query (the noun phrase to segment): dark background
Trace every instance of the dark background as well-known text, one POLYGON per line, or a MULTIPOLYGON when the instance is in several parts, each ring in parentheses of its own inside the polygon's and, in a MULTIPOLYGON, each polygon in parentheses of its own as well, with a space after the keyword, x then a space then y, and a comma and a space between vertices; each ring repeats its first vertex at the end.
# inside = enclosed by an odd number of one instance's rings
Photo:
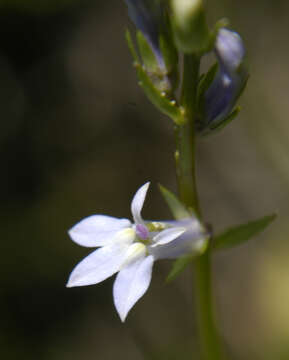
MULTIPOLYGON (((130 218, 129 206, 132 196, 138 187, 149 179, 153 184, 144 212, 147 218, 166 218, 170 215, 157 190, 157 182, 176 190, 173 156, 174 144, 172 124, 150 105, 139 88, 124 39, 123 32, 128 23, 124 1, 56 1, 0 0, 0 223, 1 256, 0 315, 0 359, 74 360, 87 359, 145 359, 144 354, 149 359, 198 359, 191 302, 191 273, 187 271, 169 287, 163 281, 171 263, 156 264, 151 289, 131 312, 125 325, 121 324, 112 303, 112 280, 90 287, 66 289, 65 285, 72 267, 90 251, 76 245, 68 239, 67 230, 80 219, 96 212, 130 218)), ((217 1, 207 0, 207 6, 210 25, 223 16, 229 17, 233 28, 240 32, 246 44, 251 74, 248 88, 241 101, 243 109, 238 119, 222 133, 200 141, 198 149, 198 180, 202 205, 207 221, 213 223, 216 230, 277 211, 280 217, 264 234, 247 244, 216 256, 214 266, 215 290, 221 331, 233 359, 289 359, 289 247, 288 243, 289 187, 289 83, 288 2, 272 0, 217 1)))

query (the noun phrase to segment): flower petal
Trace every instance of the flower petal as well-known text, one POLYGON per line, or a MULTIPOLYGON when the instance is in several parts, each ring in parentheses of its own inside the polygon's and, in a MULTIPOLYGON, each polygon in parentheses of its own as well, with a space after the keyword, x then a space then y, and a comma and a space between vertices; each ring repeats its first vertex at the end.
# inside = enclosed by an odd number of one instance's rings
POLYGON ((72 240, 78 244, 82 246, 89 247, 95 247, 109 245, 114 242, 114 238, 117 232, 122 229, 130 227, 131 223, 128 219, 121 219, 103 215, 92 215, 82 220, 74 226, 69 230, 69 234, 72 240))
POLYGON ((175 227, 167 229, 166 229, 157 234, 153 239, 154 244, 151 246, 154 247, 160 245, 166 244, 174 240, 181 235, 186 231, 186 228, 182 227, 175 227))
POLYGON ((106 246, 96 250, 89 255, 85 258, 79 263, 75 267, 70 275, 67 285, 67 287, 82 286, 91 285, 96 284, 106 279, 114 274, 118 272, 125 259, 125 255, 126 255, 129 245, 121 245, 117 244, 117 245, 106 246))
POLYGON ((129 265, 119 272, 114 283, 113 289, 113 293, 114 303, 118 313, 122 321, 124 322, 128 313, 135 304, 144 294, 147 290, 151 281, 152 270, 154 259, 152 256, 147 256, 147 257, 139 259, 129 265))
POLYGON ((143 186, 140 187, 134 196, 131 205, 131 210, 135 224, 144 224, 144 222, 141 216, 141 212, 144 202, 147 193, 148 187, 149 189, 150 182, 148 182, 143 185, 143 186))
POLYGON ((166 244, 158 246, 149 246, 147 249, 149 253, 153 256, 155 260, 164 259, 173 259, 188 254, 193 254, 196 252, 201 252, 202 247, 206 245, 208 237, 208 233, 196 218, 192 218, 183 220, 170 222, 170 224, 177 226, 182 226, 186 228, 186 231, 178 237, 172 241, 166 244))

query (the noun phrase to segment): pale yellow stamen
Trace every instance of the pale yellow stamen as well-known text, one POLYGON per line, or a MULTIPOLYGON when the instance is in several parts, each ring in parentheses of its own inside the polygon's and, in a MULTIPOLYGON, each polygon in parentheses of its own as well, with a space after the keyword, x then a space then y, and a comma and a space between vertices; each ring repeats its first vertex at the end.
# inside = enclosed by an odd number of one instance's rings
POLYGON ((121 268, 125 267, 131 263, 135 261, 146 254, 146 247, 144 244, 137 242, 131 245, 130 245, 125 255, 125 259, 121 267, 121 268))
POLYGON ((128 244, 132 243, 135 239, 136 237, 136 233, 134 229, 132 228, 124 228, 126 229, 120 230, 116 235, 116 239, 115 237, 116 242, 119 242, 124 244, 128 244))

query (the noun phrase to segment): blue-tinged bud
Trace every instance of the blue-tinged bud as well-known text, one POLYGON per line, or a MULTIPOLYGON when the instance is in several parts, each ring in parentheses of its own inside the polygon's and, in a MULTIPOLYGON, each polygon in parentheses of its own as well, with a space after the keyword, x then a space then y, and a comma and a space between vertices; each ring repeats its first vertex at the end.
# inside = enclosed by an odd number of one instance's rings
POLYGON ((219 30, 219 32, 216 41, 215 49, 220 62, 220 65, 225 67, 226 72, 233 72, 237 70, 241 64, 244 58, 245 54, 245 50, 242 39, 237 33, 224 28, 219 30))
POLYGON ((151 47, 155 55, 160 67, 165 67, 164 60, 160 49, 159 36, 160 38, 159 28, 162 21, 162 14, 160 2, 156 0, 125 0, 128 8, 128 12, 131 19, 135 25, 142 33, 151 47))
POLYGON ((241 38, 237 33, 224 28, 220 29, 216 40, 215 51, 218 61, 218 70, 212 82, 204 94, 203 99, 202 120, 198 125, 200 131, 204 131, 217 128, 219 124, 223 123, 230 115, 233 110, 238 99, 246 83, 248 77, 247 73, 242 67, 245 54, 245 49, 241 38))

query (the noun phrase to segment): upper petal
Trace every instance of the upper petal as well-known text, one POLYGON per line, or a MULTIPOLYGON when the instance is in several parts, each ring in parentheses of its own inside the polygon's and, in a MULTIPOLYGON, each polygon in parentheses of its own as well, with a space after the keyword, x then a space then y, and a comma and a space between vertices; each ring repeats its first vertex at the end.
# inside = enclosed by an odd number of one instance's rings
POLYGON ((69 230, 69 234, 72 240, 78 244, 82 246, 89 247, 95 247, 108 245, 112 243, 116 234, 120 230, 125 228, 130 227, 131 223, 128 219, 121 219, 113 217, 102 215, 92 215, 82 220, 74 226, 69 230))
POLYGON ((196 253, 202 252, 203 247, 207 245, 208 234, 204 228, 196 218, 192 218, 179 221, 173 221, 169 223, 181 226, 186 227, 186 231, 172 241, 168 243, 162 245, 156 246, 152 246, 148 247, 148 251, 156 260, 161 259, 170 259, 177 258, 184 255, 191 253, 191 254, 196 253))
POLYGON ((151 281, 152 269, 154 260, 152 256, 147 256, 147 257, 139 259, 129 265, 123 269, 119 272, 114 283, 113 289, 113 293, 114 303, 118 313, 122 321, 124 321, 128 313, 135 304, 144 294, 147 290, 151 281))
POLYGON ((137 190, 137 191, 133 198, 131 205, 131 210, 135 224, 144 224, 144 222, 141 216, 141 212, 148 189, 150 185, 150 182, 147 182, 137 190))
POLYGON ((118 272, 125 259, 125 256, 127 252, 129 245, 121 245, 117 244, 117 245, 106 246, 96 250, 86 257, 79 263, 75 267, 70 275, 67 285, 67 287, 82 286, 96 284, 106 279, 111 276, 115 273, 118 272))
POLYGON ((152 246, 153 247, 160 245, 166 244, 174 240, 181 235, 186 231, 186 228, 182 227, 175 227, 167 229, 166 229, 162 231, 152 238, 154 243, 152 246))

